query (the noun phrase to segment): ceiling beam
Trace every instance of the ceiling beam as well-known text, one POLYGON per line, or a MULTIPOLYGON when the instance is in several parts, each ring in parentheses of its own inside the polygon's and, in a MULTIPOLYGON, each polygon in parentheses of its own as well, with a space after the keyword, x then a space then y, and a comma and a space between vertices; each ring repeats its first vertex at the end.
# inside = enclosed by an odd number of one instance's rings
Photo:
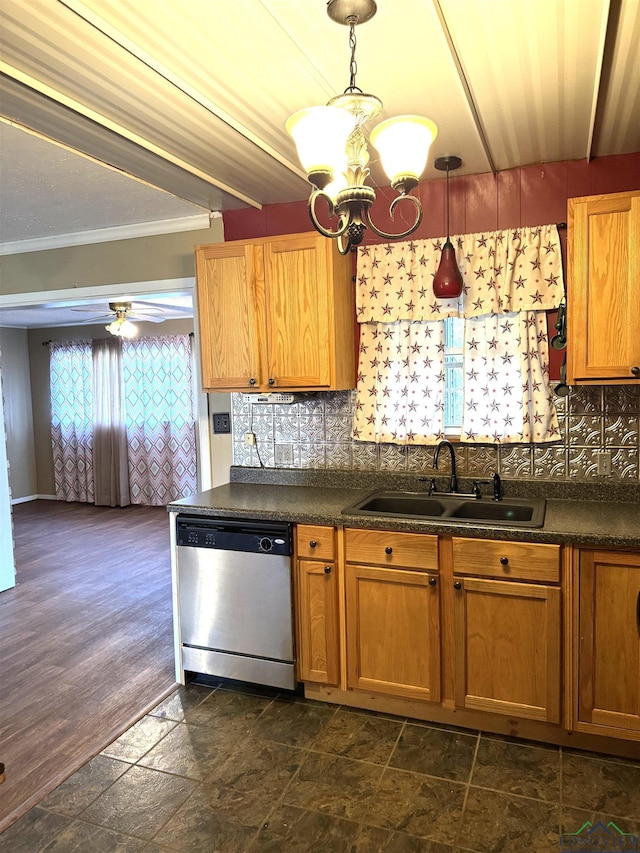
POLYGON ((28 89, 41 95, 80 116, 130 142, 201 180, 253 207, 261 209, 261 203, 255 199, 230 186, 132 131, 87 106, 1 60, 0 61, 0 73, 28 89))
POLYGON ((600 37, 597 60, 594 76, 594 89, 592 99, 592 105, 586 151, 587 162, 591 161, 596 138, 604 110, 618 29, 622 0, 613 0, 604 4, 600 28, 600 37))
POLYGON ((441 26, 468 104, 483 149, 493 175, 497 174, 497 170, 484 127, 460 58, 439 0, 433 0, 434 7, 441 26))

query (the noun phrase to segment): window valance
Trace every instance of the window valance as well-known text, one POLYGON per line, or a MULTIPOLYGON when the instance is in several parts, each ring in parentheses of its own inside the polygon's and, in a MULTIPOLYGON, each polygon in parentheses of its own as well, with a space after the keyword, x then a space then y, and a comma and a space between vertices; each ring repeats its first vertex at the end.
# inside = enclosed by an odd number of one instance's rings
POLYGON ((564 286, 559 237, 555 224, 507 230, 451 236, 464 284, 463 292, 458 299, 435 299, 432 288, 432 282, 439 263, 443 239, 418 240, 367 246, 359 248, 357 287, 357 317, 359 322, 434 321, 453 316, 472 317, 528 311, 544 311, 558 308, 564 293, 564 286))

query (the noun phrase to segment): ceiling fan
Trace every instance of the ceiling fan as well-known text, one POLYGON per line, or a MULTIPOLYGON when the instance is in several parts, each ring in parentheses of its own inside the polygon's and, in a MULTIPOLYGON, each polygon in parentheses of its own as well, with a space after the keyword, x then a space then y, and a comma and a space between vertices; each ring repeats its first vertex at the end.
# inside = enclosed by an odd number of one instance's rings
POLYGON ((190 313, 190 308, 156 304, 145 302, 135 302, 119 300, 108 303, 110 312, 96 315, 95 308, 87 307, 80 307, 72 309, 83 313, 90 312, 94 315, 81 322, 87 324, 102 322, 106 320, 110 321, 104 328, 113 335, 128 338, 134 337, 138 331, 137 326, 131 321, 160 323, 167 319, 165 315, 176 311, 190 313))

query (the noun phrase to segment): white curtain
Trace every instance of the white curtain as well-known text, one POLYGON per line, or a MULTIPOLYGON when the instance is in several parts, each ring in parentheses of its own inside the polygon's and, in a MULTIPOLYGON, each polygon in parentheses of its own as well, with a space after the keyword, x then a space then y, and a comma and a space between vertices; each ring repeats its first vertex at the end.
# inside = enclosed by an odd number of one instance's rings
POLYGON ((92 347, 91 340, 64 342, 50 342, 50 381, 52 445, 56 499, 68 501, 94 502, 93 457, 93 392, 92 347))
POLYGON ((357 313, 361 328, 361 346, 353 437, 365 441, 405 444, 425 444, 444 437, 443 420, 445 379, 443 318, 465 317, 463 360, 464 388, 461 441, 491 443, 544 442, 559 438, 558 424, 549 383, 546 311, 558 307, 564 293, 560 247, 555 225, 452 237, 465 287, 459 299, 439 300, 433 294, 432 283, 440 258, 442 240, 428 240, 360 247, 358 260, 357 313))

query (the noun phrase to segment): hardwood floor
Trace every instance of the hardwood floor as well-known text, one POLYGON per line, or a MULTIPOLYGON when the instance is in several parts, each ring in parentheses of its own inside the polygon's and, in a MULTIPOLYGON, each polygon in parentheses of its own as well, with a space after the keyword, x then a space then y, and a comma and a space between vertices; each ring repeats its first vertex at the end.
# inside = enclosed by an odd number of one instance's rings
POLYGON ((5 765, 6 778, 0 789, 0 832, 97 753, 157 703, 174 687, 169 536, 169 516, 163 508, 144 507, 110 508, 51 501, 36 501, 13 506, 16 549, 17 586, 0 594, 0 759, 5 765))

